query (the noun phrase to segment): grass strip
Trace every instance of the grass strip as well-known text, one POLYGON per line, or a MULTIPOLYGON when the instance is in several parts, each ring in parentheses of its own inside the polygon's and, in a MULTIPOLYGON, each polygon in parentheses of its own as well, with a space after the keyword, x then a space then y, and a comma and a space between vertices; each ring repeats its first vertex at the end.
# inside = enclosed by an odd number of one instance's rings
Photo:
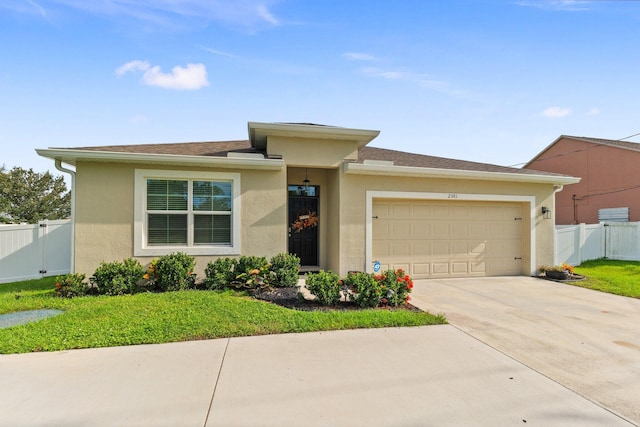
POLYGON ((17 353, 142 344, 147 344, 256 335, 366 328, 418 326, 447 323, 443 316, 400 309, 394 310, 377 309, 344 311, 305 311, 293 310, 255 299, 233 291, 185 291, 161 293, 145 293, 121 296, 92 296, 69 299, 56 297, 53 291, 55 278, 43 279, 0 285, 0 314, 26 310, 47 309, 65 310, 64 314, 27 324, 0 330, 0 353, 17 353))
POLYGON ((579 266, 575 268, 575 272, 586 277, 585 281, 571 282, 574 285, 605 292, 635 298, 640 298, 640 262, 636 261, 623 261, 615 260, 599 259, 584 262, 579 266))

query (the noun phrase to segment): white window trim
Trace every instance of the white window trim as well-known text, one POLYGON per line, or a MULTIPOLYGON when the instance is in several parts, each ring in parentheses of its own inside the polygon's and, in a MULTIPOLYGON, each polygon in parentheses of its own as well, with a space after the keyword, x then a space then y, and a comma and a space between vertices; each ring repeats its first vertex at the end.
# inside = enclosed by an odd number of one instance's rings
POLYGON ((135 174, 134 199, 134 256, 160 256, 177 251, 183 252, 189 255, 240 255, 241 228, 241 177, 239 173, 214 172, 201 172, 166 170, 136 169, 135 174), (146 217, 145 213, 146 191, 146 179, 173 179, 196 180, 207 180, 211 181, 220 180, 231 181, 233 193, 231 219, 232 223, 231 230, 231 245, 208 245, 186 246, 179 245, 173 246, 149 246, 146 242, 146 217))
POLYGON ((530 259, 529 269, 534 276, 536 269, 535 208, 535 196, 479 194, 451 193, 413 192, 390 191, 366 191, 366 213, 365 248, 365 264, 367 272, 373 272, 373 199, 401 199, 424 200, 435 200, 455 202, 462 201, 512 202, 528 203, 529 207, 530 229, 530 245, 529 247, 530 259))

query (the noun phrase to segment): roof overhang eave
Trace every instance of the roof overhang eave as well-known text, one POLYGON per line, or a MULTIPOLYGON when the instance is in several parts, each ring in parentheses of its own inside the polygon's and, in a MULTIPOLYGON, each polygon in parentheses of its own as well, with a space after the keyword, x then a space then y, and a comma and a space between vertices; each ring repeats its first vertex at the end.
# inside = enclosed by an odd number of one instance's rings
POLYGON ((147 164, 179 166, 216 167, 221 168, 247 168, 261 170, 281 170, 284 166, 284 161, 280 159, 270 159, 238 158, 207 156, 162 154, 130 153, 84 150, 63 149, 36 149, 37 154, 43 157, 63 162, 75 166, 80 161, 147 164))
POLYGON ((378 175, 421 178, 434 178, 467 179, 495 181, 502 181, 559 185, 565 185, 578 183, 581 178, 561 175, 549 175, 527 174, 481 171, 477 171, 453 169, 431 168, 400 166, 372 165, 344 162, 344 173, 349 174, 372 175, 378 175))

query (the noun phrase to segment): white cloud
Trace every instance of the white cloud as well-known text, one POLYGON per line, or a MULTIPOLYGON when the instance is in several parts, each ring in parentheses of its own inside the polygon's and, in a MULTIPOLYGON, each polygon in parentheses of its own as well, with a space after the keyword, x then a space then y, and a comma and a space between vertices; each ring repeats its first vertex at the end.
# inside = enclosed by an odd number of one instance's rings
POLYGON ((348 60, 359 61, 376 61, 379 59, 378 58, 372 55, 366 53, 356 52, 348 52, 343 54, 342 53, 342 57, 348 60))
POLYGON ((37 11, 42 17, 47 18, 47 14, 44 8, 39 5, 39 4, 32 0, 27 0, 28 3, 37 10, 37 11))
POLYGON ((600 110, 597 108, 591 108, 587 113, 588 116, 592 116, 600 114, 600 110))
POLYGON ((146 61, 137 60, 133 60, 119 67, 115 71, 118 76, 121 76, 130 71, 135 71, 137 70, 144 71, 150 68, 150 64, 146 61))
MULTIPOLYGON (((123 18, 132 19, 151 27, 155 27, 188 30, 192 28, 200 28, 210 22, 215 21, 245 27, 251 30, 261 27, 280 25, 281 21, 269 8, 280 0, 129 0, 47 0, 47 8, 52 11, 61 12, 72 10, 112 19, 119 19, 123 18)), ((34 0, 19 1, 15 0, 0 0, 0 9, 4 8, 21 13, 40 14, 44 16, 47 12, 34 0)))
POLYGON ((213 54, 230 58, 238 58, 238 56, 237 55, 231 54, 226 52, 211 48, 206 47, 202 47, 202 49, 208 52, 213 54))
POLYGON ((553 106, 553 107, 546 108, 541 114, 543 116, 549 118, 560 118, 565 117, 571 114, 572 110, 571 109, 557 106, 553 106))
POLYGON ((430 76, 426 74, 417 73, 406 71, 384 70, 373 67, 363 67, 360 71, 366 75, 373 77, 383 78, 389 80, 404 81, 418 85, 420 87, 455 96, 461 96, 465 95, 464 91, 458 90, 453 88, 446 82, 434 79, 430 76))
POLYGON ((589 10, 589 6, 592 1, 586 0, 522 0, 515 3, 520 6, 531 7, 542 9, 551 10, 574 11, 582 11, 589 10))
POLYGON ((144 71, 142 78, 143 83, 150 86, 156 86, 168 89, 183 90, 197 90, 210 85, 207 79, 207 73, 205 65, 200 63, 194 64, 187 64, 186 67, 178 66, 173 67, 170 73, 162 73, 160 66, 152 66, 146 61, 134 60, 123 65, 116 70, 116 73, 119 77, 128 72, 139 71, 144 71))
POLYGON ((266 5, 262 4, 258 4, 256 7, 257 16, 261 18, 265 21, 273 25, 279 25, 280 23, 278 19, 269 11, 266 5))

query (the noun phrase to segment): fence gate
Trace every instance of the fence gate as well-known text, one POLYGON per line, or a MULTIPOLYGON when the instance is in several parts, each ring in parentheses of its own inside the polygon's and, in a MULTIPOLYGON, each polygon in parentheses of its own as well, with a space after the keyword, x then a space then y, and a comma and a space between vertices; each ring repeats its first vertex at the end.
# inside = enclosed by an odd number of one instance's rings
POLYGON ((55 220, 53 221, 43 221, 38 224, 16 225, 6 225, 0 226, 0 283, 4 283, 69 273, 71 264, 71 220, 55 220))

